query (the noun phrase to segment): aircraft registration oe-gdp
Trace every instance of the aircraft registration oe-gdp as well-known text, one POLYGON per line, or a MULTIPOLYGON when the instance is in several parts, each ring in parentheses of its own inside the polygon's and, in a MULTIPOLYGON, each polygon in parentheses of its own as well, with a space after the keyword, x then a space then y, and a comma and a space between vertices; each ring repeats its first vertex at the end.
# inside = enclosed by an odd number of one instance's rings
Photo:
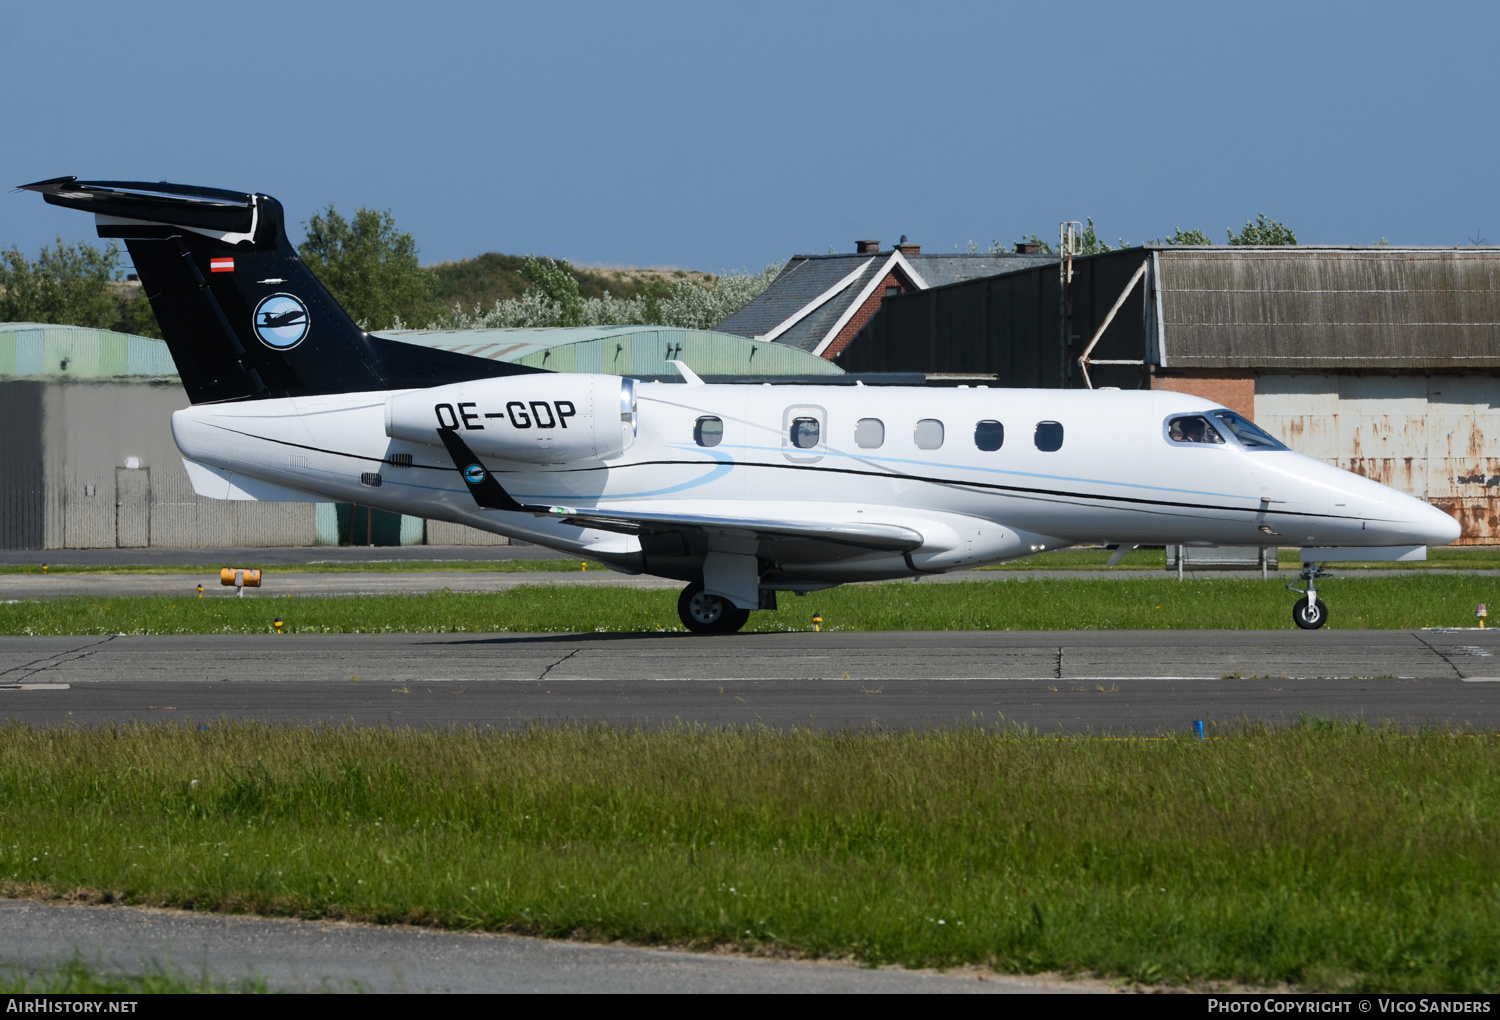
MULTIPOLYGON (((99 236, 124 239, 193 406, 173 414, 173 434, 198 494, 221 499, 355 502, 418 517, 455 522, 595 559, 621 571, 684 580, 678 613, 688 630, 732 633, 784 591, 803 593, 853 581, 905 578, 998 562, 1081 543, 1339 547, 1304 559, 1415 558, 1460 536, 1457 521, 1421 500, 1291 451, 1246 418, 1207 400, 1174 392, 780 384, 707 384, 679 361, 683 383, 644 382, 613 375, 556 373, 393 341, 361 330, 301 261, 286 236, 282 206, 270 196, 162 183, 86 181, 65 177, 23 186, 52 204, 94 213, 99 236)), ((1314 587, 1320 565, 1309 561, 1293 614, 1298 627, 1317 629, 1329 616, 1314 587)))

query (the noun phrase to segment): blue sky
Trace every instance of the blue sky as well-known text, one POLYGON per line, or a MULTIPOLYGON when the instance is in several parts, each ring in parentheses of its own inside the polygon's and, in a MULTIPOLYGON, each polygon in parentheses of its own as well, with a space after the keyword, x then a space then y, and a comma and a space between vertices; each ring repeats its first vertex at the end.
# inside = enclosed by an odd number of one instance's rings
MULTIPOLYGON (((297 224, 321 206, 390 208, 430 262, 491 251, 552 253, 584 264, 671 265, 711 270, 761 266, 795 252, 851 251, 855 238, 910 238, 931 250, 1056 232, 1058 220, 1093 217, 1105 237, 1136 241, 1198 226, 1217 240, 1259 211, 1290 224, 1304 243, 1464 244, 1477 236, 1500 243, 1496 105, 1500 4, 1280 3, 561 3, 103 3, 75 0, 64 6, 0 0, 0 181, 11 185, 59 175, 172 181, 262 191, 280 198, 297 224)), ((32 254, 58 234, 69 240, 93 236, 87 218, 0 190, 0 242, 32 254)))

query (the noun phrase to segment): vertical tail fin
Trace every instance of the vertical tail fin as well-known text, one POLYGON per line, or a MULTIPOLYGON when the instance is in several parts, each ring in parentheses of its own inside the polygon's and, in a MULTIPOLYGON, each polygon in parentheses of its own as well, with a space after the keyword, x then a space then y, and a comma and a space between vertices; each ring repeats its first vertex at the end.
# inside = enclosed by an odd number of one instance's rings
POLYGON ((123 238, 192 403, 417 387, 536 371, 526 367, 423 348, 370 335, 353 322, 302 261, 287 237, 282 206, 270 196, 163 183, 87 181, 66 177, 21 186, 41 194, 47 203, 94 213, 100 237, 123 238))

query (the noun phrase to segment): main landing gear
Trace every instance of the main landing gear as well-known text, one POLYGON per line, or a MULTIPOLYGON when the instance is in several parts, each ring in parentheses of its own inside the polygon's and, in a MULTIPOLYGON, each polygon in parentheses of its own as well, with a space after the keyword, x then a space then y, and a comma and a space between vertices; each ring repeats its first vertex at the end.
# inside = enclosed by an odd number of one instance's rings
POLYGON ((702 582, 692 582, 682 592, 678 601, 678 611, 680 620, 689 631, 702 634, 726 634, 738 632, 748 620, 750 610, 737 608, 729 601, 719 596, 706 593, 702 582))
POLYGON ((1307 586, 1306 590, 1297 588, 1295 584, 1286 585, 1288 589, 1303 595, 1293 606, 1292 614, 1293 620, 1298 628, 1306 630, 1318 629, 1324 626, 1328 619, 1328 607, 1317 596, 1315 585, 1317 578, 1329 576, 1316 562, 1303 563, 1300 578, 1307 586))

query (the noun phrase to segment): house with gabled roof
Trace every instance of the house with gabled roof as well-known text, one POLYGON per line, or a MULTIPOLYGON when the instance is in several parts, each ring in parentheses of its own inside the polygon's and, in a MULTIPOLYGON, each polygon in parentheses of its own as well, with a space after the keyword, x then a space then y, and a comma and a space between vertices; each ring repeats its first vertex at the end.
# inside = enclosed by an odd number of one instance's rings
POLYGON ((907 243, 904 236, 898 244, 884 252, 877 240, 857 240, 854 254, 794 255, 766 291, 718 325, 716 330, 759 340, 789 345, 831 361, 873 316, 887 297, 1054 263, 1056 258, 1036 252, 923 254, 920 245, 907 243))

